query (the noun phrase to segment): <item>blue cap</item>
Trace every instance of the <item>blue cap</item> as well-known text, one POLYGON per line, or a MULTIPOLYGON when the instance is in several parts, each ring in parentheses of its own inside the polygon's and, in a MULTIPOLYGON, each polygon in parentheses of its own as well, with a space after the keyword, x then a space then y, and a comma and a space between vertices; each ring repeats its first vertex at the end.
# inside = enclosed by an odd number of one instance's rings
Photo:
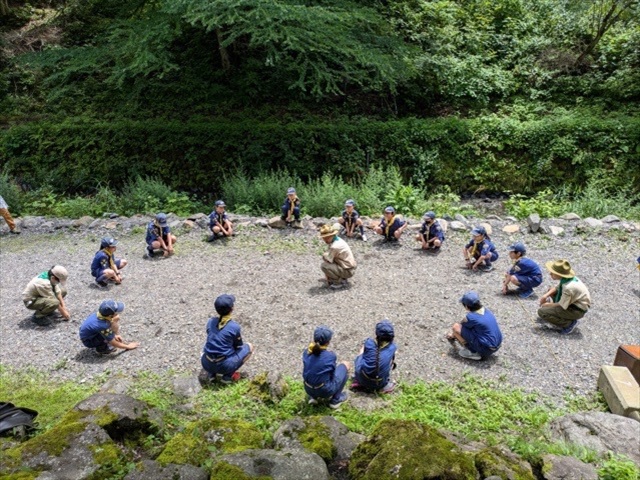
POLYGON ((296 194, 296 189, 292 187, 291 187, 289 188, 288 188, 287 192, 288 196, 290 194, 296 194))
POLYGON ((220 315, 225 315, 231 312, 234 306, 235 300, 235 296, 228 294, 224 294, 219 296, 218 296, 214 303, 214 308, 215 306, 216 312, 220 315))
POLYGON ((485 228, 481 226, 477 226, 472 229, 471 234, 472 236, 481 235, 486 235, 486 230, 485 228))
POLYGON ((516 242, 508 247, 508 251, 511 252, 522 253, 522 254, 526 253, 526 249, 525 245, 521 242, 516 242))
POLYGON ((118 244, 117 240, 111 237, 106 237, 101 240, 100 248, 114 247, 118 244))
POLYGON ((376 326, 375 333, 377 337, 390 338, 394 338, 394 327, 388 319, 384 319, 383 321, 379 322, 376 326))
POLYGON ((332 337, 333 333, 328 327, 324 326, 320 326, 315 329, 314 334, 314 342, 315 342, 321 345, 325 345, 329 343, 332 337))
POLYGON ((423 217, 425 219, 429 218, 431 219, 435 219, 436 217, 436 216, 435 212, 431 211, 429 211, 425 213, 423 217))
POLYGON ((461 297, 459 301, 466 307, 468 307, 472 305, 480 302, 480 299, 478 294, 474 291, 468 291, 461 297))
POLYGON ((355 206, 355 201, 351 199, 347 199, 349 200, 346 200, 345 205, 346 206, 355 206))
POLYGON ((390 206, 389 206, 385 208, 384 213, 395 213, 395 211, 394 207, 390 206))
POLYGON ((123 311, 124 309, 124 303, 120 302, 117 302, 113 300, 105 300, 100 304, 99 311, 100 315, 107 317, 114 315, 123 311))
POLYGON ((165 226, 167 225, 167 215, 164 213, 159 213, 156 215, 156 219, 159 225, 164 227, 165 226))
POLYGON ((223 200, 217 200, 215 203, 215 207, 220 207, 218 206, 225 207, 227 206, 223 200))

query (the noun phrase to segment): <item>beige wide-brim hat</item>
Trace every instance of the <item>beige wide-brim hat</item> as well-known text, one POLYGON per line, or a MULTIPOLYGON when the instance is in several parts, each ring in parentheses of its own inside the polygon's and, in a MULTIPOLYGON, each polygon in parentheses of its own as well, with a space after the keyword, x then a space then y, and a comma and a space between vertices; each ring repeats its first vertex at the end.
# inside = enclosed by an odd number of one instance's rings
POLYGON ((575 276, 575 272, 574 271, 567 260, 562 259, 562 260, 549 261, 544 266, 552 273, 564 278, 571 278, 575 276))
POLYGON ((334 236, 339 232, 331 225, 323 225, 320 230, 320 236, 324 238, 325 237, 334 236))

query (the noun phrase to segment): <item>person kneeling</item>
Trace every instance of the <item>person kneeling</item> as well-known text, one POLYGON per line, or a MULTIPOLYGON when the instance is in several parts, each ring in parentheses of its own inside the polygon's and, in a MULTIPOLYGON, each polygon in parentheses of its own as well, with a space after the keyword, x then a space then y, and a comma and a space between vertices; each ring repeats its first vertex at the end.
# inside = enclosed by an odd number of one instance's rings
POLYGON ((436 214, 432 211, 427 211, 423 217, 423 222, 416 238, 417 242, 421 242, 421 248, 430 253, 438 253, 444 241, 444 232, 440 224, 436 219, 436 214))
POLYGON ((156 215, 155 220, 148 224, 146 238, 148 258, 154 257, 156 251, 161 251, 164 257, 171 256, 174 252, 174 245, 177 240, 175 236, 170 233, 170 228, 167 223, 167 216, 163 212, 156 215))
POLYGON ((543 279, 541 269, 535 261, 525 257, 526 253, 526 247, 522 242, 517 242, 508 247, 509 256, 513 262, 511 269, 507 271, 503 282, 502 293, 506 295, 511 294, 517 294, 520 298, 525 299, 534 294, 533 289, 541 284, 543 279), (518 287, 514 290, 509 289, 510 283, 518 287))
POLYGON ((112 300, 105 300, 101 304, 98 310, 85 319, 80 328, 79 333, 80 339, 85 347, 92 348, 99 354, 109 354, 113 352, 118 348, 126 350, 131 350, 138 347, 140 343, 134 342, 126 343, 119 334, 120 326, 119 322, 120 318, 120 314, 124 309, 124 303, 112 300))
POLYGON ((395 383, 390 380, 390 376, 391 370, 395 368, 395 355, 397 348, 394 342, 394 329, 392 324, 387 320, 383 320, 377 324, 375 329, 376 339, 367 338, 359 354, 356 358, 354 364, 354 379, 351 385, 351 389, 358 390, 360 389, 369 392, 374 392, 391 393, 395 387, 395 383))
POLYGON ((321 269, 325 275, 325 279, 320 280, 325 281, 330 288, 337 289, 348 286, 348 279, 354 275, 357 265, 352 252, 347 242, 339 237, 337 231, 331 225, 324 225, 320 231, 320 235, 323 240, 329 247, 328 251, 323 254, 323 260, 321 264, 321 269))
POLYGON ((101 240, 100 249, 95 255, 91 265, 91 274, 95 279, 97 285, 101 287, 108 287, 108 282, 112 282, 118 285, 122 283, 122 276, 121 271, 127 264, 126 259, 116 259, 115 254, 117 247, 117 240, 110 237, 106 237, 101 240))

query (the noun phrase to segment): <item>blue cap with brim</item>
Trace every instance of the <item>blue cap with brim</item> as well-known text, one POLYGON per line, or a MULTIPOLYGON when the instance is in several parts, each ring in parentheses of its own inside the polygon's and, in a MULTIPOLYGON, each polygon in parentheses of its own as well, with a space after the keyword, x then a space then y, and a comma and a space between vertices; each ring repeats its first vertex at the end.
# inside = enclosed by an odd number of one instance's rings
POLYGON ((159 225, 164 227, 165 226, 167 225, 167 215, 163 213, 159 213, 156 215, 156 219, 159 225))
POLYGON ((429 218, 431 219, 435 219, 436 217, 436 216, 435 212, 431 211, 429 211, 425 213, 423 217, 425 219, 429 218))
POLYGON ((384 213, 395 213, 395 211, 394 207, 390 206, 389 206, 385 208, 384 213))
POLYGON ((474 291, 468 291, 461 297, 459 301, 465 306, 468 307, 474 304, 479 303, 480 299, 478 294, 474 291))
POLYGON ((292 187, 291 187, 289 188, 288 188, 287 192, 288 196, 290 194, 296 194, 296 189, 292 187))
POLYGON ((235 296, 228 294, 223 294, 216 298, 214 305, 216 312, 220 315, 225 315, 231 312, 234 306, 235 302, 235 296))
POLYGON ((111 300, 104 300, 100 305, 98 310, 101 315, 106 317, 114 315, 123 311, 124 309, 124 303, 111 300))
POLYGON ((526 249, 525 245, 521 242, 516 242, 508 247, 508 251, 511 252, 522 253, 522 254, 526 253, 526 249))
POLYGON ((332 337, 333 333, 328 327, 324 326, 320 326, 315 329, 314 334, 314 342, 319 343, 317 344, 324 345, 329 343, 332 337))
POLYGON ((480 226, 479 226, 472 229, 471 234, 472 236, 481 235, 486 235, 486 231, 484 227, 480 226))
POLYGON ((377 337, 394 337, 394 328, 389 320, 385 319, 376 325, 375 333, 377 337))

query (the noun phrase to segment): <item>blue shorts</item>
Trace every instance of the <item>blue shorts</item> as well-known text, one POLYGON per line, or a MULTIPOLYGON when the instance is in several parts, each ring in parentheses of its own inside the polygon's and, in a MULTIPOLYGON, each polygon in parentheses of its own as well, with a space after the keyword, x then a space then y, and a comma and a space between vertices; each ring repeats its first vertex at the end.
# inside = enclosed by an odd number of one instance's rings
MULTIPOLYGON (((102 276, 105 269, 100 270, 92 271, 91 273, 94 278, 98 278, 102 276)), ((117 268, 120 269, 121 265, 121 259, 116 259, 115 262, 117 268)))
POLYGON ((516 274, 514 275, 520 283, 520 288, 523 290, 529 290, 534 288, 540 285, 543 280, 542 276, 522 276, 516 274))
POLYGON ((316 389, 311 387, 305 383, 304 385, 305 391, 311 398, 318 399, 328 399, 338 397, 343 390, 348 377, 348 370, 344 364, 340 364, 335 368, 333 381, 331 383, 325 384, 321 387, 316 389))
POLYGON ((488 357, 495 353, 499 349, 501 345, 499 345, 495 348, 489 347, 480 343, 475 337, 465 338, 463 334, 463 337, 467 343, 466 348, 471 351, 479 354, 484 358, 488 357))
POLYGON ((106 339, 102 336, 99 335, 85 339, 81 339, 81 341, 85 347, 91 348, 95 348, 102 347, 109 343, 111 341, 106 339))
POLYGON ((370 391, 375 391, 380 390, 386 386, 389 381, 389 377, 381 378, 376 381, 376 379, 372 379, 364 374, 362 366, 362 357, 360 354, 355 360, 355 370, 354 375, 356 380, 361 386, 363 388, 370 391))
POLYGON ((250 348, 248 344, 243 344, 235 353, 224 359, 218 362, 214 362, 208 359, 206 354, 203 353, 201 360, 202 367, 212 376, 218 374, 227 375, 231 375, 241 367, 249 354, 250 354, 250 348))

